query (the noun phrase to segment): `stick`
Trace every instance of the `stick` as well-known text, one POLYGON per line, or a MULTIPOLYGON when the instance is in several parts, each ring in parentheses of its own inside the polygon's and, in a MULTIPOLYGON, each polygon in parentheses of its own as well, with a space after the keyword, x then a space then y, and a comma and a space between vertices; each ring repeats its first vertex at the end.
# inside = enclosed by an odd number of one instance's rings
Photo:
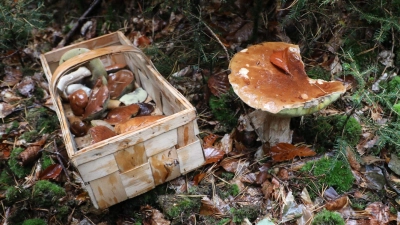
POLYGON ((85 12, 78 20, 77 22, 74 26, 68 33, 64 38, 57 46, 57 48, 59 48, 63 47, 69 43, 71 38, 82 24, 83 22, 86 18, 91 12, 102 0, 94 0, 92 4, 90 6, 85 12))

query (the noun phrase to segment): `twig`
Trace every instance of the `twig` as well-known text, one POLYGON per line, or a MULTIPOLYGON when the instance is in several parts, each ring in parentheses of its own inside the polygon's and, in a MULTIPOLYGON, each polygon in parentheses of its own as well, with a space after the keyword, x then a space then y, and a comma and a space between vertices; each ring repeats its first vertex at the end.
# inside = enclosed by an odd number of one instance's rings
POLYGON ((71 38, 82 24, 85 19, 98 4, 101 3, 101 0, 94 0, 92 4, 90 6, 85 12, 78 20, 74 26, 68 33, 64 38, 58 45, 57 48, 63 47, 69 43, 71 38))

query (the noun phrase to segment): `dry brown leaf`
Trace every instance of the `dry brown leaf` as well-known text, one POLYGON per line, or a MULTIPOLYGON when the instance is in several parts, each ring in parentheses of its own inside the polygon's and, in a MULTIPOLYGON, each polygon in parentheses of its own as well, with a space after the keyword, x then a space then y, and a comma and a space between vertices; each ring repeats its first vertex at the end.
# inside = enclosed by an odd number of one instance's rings
POLYGON ((216 74, 211 75, 209 79, 208 80, 208 86, 212 94, 219 97, 222 93, 223 94, 227 93, 230 87, 231 86, 229 82, 228 75, 227 71, 223 71, 216 74))
POLYGON ((258 184, 261 184, 265 182, 268 179, 272 177, 267 171, 262 171, 258 173, 256 179, 256 181, 254 181, 258 184))
POLYGON ((212 134, 212 133, 208 135, 203 138, 203 147, 204 149, 209 148, 213 146, 218 137, 218 135, 212 134))
POLYGON ((22 78, 22 72, 20 68, 18 67, 16 68, 8 66, 4 68, 5 76, 0 84, 0 87, 5 87, 7 86, 12 87, 18 83, 22 78))
POLYGON ((371 224, 379 224, 383 225, 388 223, 389 221, 389 207, 381 202, 375 202, 370 204, 365 208, 365 211, 370 214, 369 216, 371 224))
POLYGON ((51 165, 41 172, 39 178, 40 180, 55 179, 59 176, 62 170, 62 166, 59 164, 53 164, 51 165))
POLYGON ((360 171, 361 167, 360 163, 358 162, 357 157, 354 151, 348 146, 346 148, 346 157, 352 169, 357 170, 355 171, 360 171))
POLYGON ((31 95, 35 89, 35 83, 31 76, 26 76, 24 77, 23 77, 22 81, 16 85, 16 87, 19 93, 23 95, 28 97, 31 96, 31 95))
POLYGON ((1 102, 0 105, 0 119, 4 118, 13 112, 15 107, 14 106, 10 104, 5 102, 1 102))
POLYGON ((257 176, 255 173, 250 173, 246 174, 240 177, 240 179, 241 181, 246 183, 253 184, 256 182, 257 176))
POLYGON ((290 160, 294 159, 296 157, 301 157, 314 156, 316 153, 312 150, 309 148, 305 146, 297 147, 291 144, 287 143, 279 143, 272 147, 270 151, 273 160, 278 162, 290 160))
POLYGON ((221 150, 217 148, 212 147, 204 149, 205 160, 206 158, 205 164, 208 164, 215 163, 222 159, 225 154, 226 153, 221 150))
POLYGON ((218 216, 223 215, 223 212, 215 205, 213 201, 212 201, 207 197, 203 197, 201 200, 201 205, 199 214, 202 215, 213 215, 218 216))
POLYGON ((345 195, 331 201, 329 201, 325 204, 325 208, 330 211, 336 211, 341 209, 345 207, 348 203, 348 197, 345 195))
POLYGON ((273 177, 271 182, 267 180, 262 184, 262 190, 265 199, 270 199, 271 197, 275 199, 277 197, 277 193, 279 189, 279 185, 280 185, 278 181, 274 178, 273 177))
POLYGON ((206 175, 206 173, 200 173, 196 175, 193 179, 194 182, 193 185, 198 185, 201 181, 206 175))
POLYGON ((238 167, 239 161, 239 159, 231 158, 225 158, 225 159, 221 161, 220 165, 228 172, 230 172, 235 173, 238 167))
POLYGON ((146 225, 170 225, 170 221, 164 219, 164 216, 159 210, 155 209, 148 205, 141 207, 141 212, 143 216, 144 214, 145 219, 143 220, 143 224, 146 225))
POLYGON ((289 179, 289 174, 288 170, 284 168, 280 168, 278 173, 277 175, 281 180, 285 181, 289 179))
POLYGON ((11 145, 4 143, 0 143, 0 159, 8 159, 10 155, 11 151, 11 145))

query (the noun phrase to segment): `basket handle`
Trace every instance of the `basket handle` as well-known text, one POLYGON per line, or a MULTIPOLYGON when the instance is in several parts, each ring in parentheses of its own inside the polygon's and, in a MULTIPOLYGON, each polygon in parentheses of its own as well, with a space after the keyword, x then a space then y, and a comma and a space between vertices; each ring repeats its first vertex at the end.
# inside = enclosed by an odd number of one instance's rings
POLYGON ((88 52, 81 54, 70 59, 61 64, 54 72, 50 82, 50 90, 55 94, 57 93, 56 86, 58 81, 67 71, 73 67, 78 65, 82 65, 88 61, 101 56, 119 53, 128 52, 133 52, 141 54, 142 57, 149 65, 154 66, 151 62, 142 51, 135 47, 130 45, 121 45, 117 46, 110 46, 102 48, 92 50, 88 52))

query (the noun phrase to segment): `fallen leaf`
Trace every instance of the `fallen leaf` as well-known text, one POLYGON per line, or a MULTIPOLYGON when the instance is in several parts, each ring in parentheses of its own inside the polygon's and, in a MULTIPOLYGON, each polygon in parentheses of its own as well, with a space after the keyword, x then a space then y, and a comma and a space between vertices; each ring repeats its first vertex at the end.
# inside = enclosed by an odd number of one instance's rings
POLYGON ((296 157, 300 157, 313 156, 316 154, 314 151, 309 148, 305 146, 297 147, 291 144, 287 143, 279 143, 272 147, 270 151, 273 160, 279 162, 284 161, 291 160, 296 157))
POLYGON ((0 105, 0 117, 1 119, 4 118, 13 112, 14 108, 12 105, 4 102, 1 102, 0 105))
POLYGON ((159 210, 155 209, 148 205, 146 205, 141 207, 141 212, 143 216, 144 214, 145 219, 143 220, 143 224, 146 225, 167 225, 171 224, 171 222, 165 219, 164 216, 159 210))
POLYGON ((329 201, 325 204, 325 208, 330 211, 336 211, 341 209, 345 207, 348 203, 348 197, 345 195, 331 201, 329 201))
POLYGON ((256 182, 257 176, 255 173, 250 173, 246 174, 240 177, 240 179, 241 181, 246 183, 253 184, 256 182))
POLYGON ((10 147, 11 145, 4 143, 0 143, 0 159, 8 159, 10 155, 11 151, 11 147, 10 147))
POLYGON ((53 164, 51 165, 41 172, 39 178, 40 180, 55 179, 59 176, 62 170, 62 166, 59 164, 53 164))
POLYGON ((206 158, 205 164, 208 164, 215 163, 221 160, 225 154, 226 153, 221 150, 220 149, 211 147, 212 148, 205 148, 204 150, 205 160, 206 158))
POLYGON ((280 185, 278 181, 274 178, 273 177, 271 182, 267 180, 262 184, 262 190, 265 199, 271 199, 269 198, 274 197, 274 200, 277 196, 277 193, 280 185))
POLYGON ((199 214, 202 215, 211 215, 218 216, 223 215, 223 214, 222 210, 217 207, 216 204, 207 197, 203 197, 201 200, 201 205, 199 214))
POLYGON ((397 154, 392 154, 391 157, 390 162, 389 160, 388 166, 395 174, 400 175, 400 159, 395 155, 397 154))
POLYGON ((370 214, 369 216, 371 224, 387 224, 389 221, 389 207, 381 202, 375 202, 370 204, 365 208, 365 211, 370 214))
POLYGON ((17 88, 19 93, 25 96, 30 97, 34 90, 36 85, 35 84, 34 80, 30 76, 27 76, 23 77, 22 81, 16 85, 16 89, 17 88))
POLYGON ((379 167, 371 166, 366 166, 365 179, 366 177, 368 187, 375 190, 382 190, 386 183, 384 176, 381 169, 379 167))
POLYGON ((265 182, 267 179, 273 177, 266 171, 262 171, 258 173, 256 177, 256 181, 254 181, 258 184, 261 184, 265 182))
POLYGON ((2 81, 0 85, 0 87, 4 87, 7 86, 12 87, 18 83, 22 78, 22 72, 20 68, 19 67, 15 68, 7 66, 4 70, 5 74, 5 76, 2 81))
POLYGON ((220 165, 228 172, 236 173, 236 171, 238 167, 239 163, 239 159, 231 158, 225 158, 225 159, 221 161, 220 165))
POLYGON ((348 146, 346 148, 346 157, 352 169, 357 170, 355 171, 360 171, 361 167, 360 163, 359 163, 356 155, 354 151, 348 146))
POLYGON ((210 134, 206 136, 203 139, 203 147, 204 149, 209 148, 213 146, 218 137, 219 136, 214 134, 210 134))
POLYGON ((278 174, 277 173, 278 178, 279 178, 284 181, 288 180, 289 178, 289 174, 288 170, 284 168, 280 168, 278 174))
POLYGON ((193 177, 194 185, 198 185, 201 181, 206 175, 206 173, 200 173, 196 175, 195 175, 194 179, 193 177))
POLYGON ((227 93, 228 92, 231 85, 230 85, 228 77, 228 73, 226 70, 224 71, 211 75, 208 80, 208 86, 212 94, 218 97, 223 94, 227 93))

